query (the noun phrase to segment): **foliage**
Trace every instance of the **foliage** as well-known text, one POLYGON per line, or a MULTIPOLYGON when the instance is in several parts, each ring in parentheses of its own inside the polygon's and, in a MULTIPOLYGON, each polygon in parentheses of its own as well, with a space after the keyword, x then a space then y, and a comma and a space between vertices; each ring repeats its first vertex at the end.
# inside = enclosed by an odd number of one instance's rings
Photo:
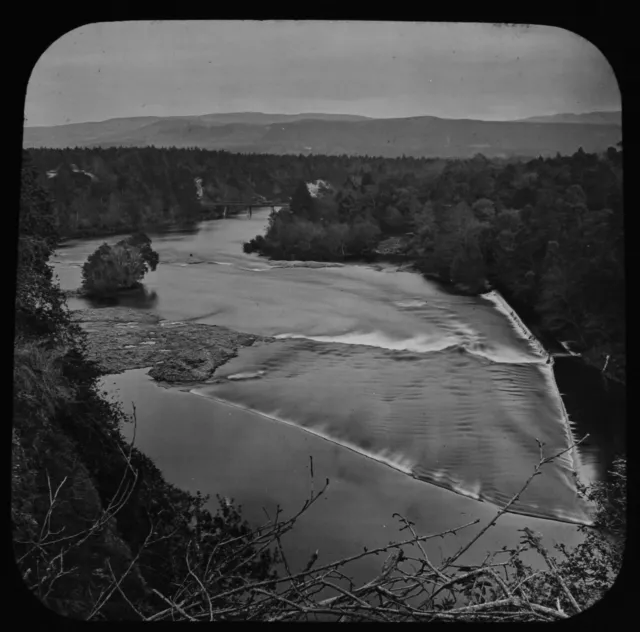
POLYGON ((413 161, 413 172, 401 161, 366 160, 366 164, 352 167, 319 198, 312 198, 303 183, 299 183, 289 207, 272 216, 267 232, 245 244, 245 250, 278 259, 335 260, 371 258, 384 237, 405 234, 406 252, 420 270, 473 295, 484 292, 490 283, 547 333, 576 344, 576 350, 620 381, 625 380, 624 253, 621 149, 610 148, 603 156, 579 151, 573 155, 519 162, 491 161, 479 156, 469 160, 452 160, 441 166, 437 161, 413 161))
MULTIPOLYGON (((48 260, 58 240, 51 201, 36 181, 26 156, 22 173, 14 362, 11 513, 15 555, 23 580, 45 605, 64 615, 84 619, 127 620, 158 609, 154 590, 168 590, 188 571, 183 553, 193 538, 192 524, 197 518, 204 549, 212 553, 221 538, 240 537, 249 530, 235 507, 226 505, 212 515, 205 507, 207 499, 184 492, 168 484, 150 460, 123 440, 119 426, 127 421, 120 407, 103 399, 98 387, 99 369, 86 358, 86 335, 71 320, 61 292, 54 280, 48 260)), ((269 552, 245 546, 237 553, 244 562, 244 576, 261 579, 273 576, 272 564, 278 559, 269 552)), ((137 234, 117 245, 136 252, 140 265, 154 269, 158 261, 147 236, 137 234)))
POLYGON ((15 309, 15 335, 30 338, 44 336, 49 336, 61 342, 70 322, 63 294, 53 282, 53 271, 48 262, 49 257, 58 244, 55 210, 51 198, 37 185, 37 174, 26 152, 23 152, 22 184, 20 196, 19 230, 17 244, 17 275, 15 309))
POLYGON ((286 520, 280 519, 280 511, 268 523, 247 534, 248 541, 261 544, 276 543, 287 573, 275 580, 245 581, 235 586, 229 583, 233 574, 210 574, 210 566, 194 571, 199 558, 196 550, 190 548, 188 554, 193 556, 189 575, 176 595, 164 596, 166 607, 146 620, 226 621, 231 620, 287 621, 466 621, 558 621, 583 612, 599 600, 612 585, 619 571, 623 540, 608 545, 601 518, 613 508, 604 499, 617 498, 613 519, 607 522, 620 533, 624 530, 626 477, 623 460, 618 460, 614 470, 618 477, 614 483, 606 483, 594 488, 590 499, 595 502, 595 521, 582 544, 570 551, 561 546, 556 547, 563 557, 560 561, 548 553, 540 536, 525 526, 519 547, 490 552, 481 564, 466 567, 458 562, 506 512, 545 466, 563 453, 545 457, 540 441, 540 460, 520 491, 473 537, 468 537, 453 555, 438 562, 428 557, 423 542, 456 535, 480 521, 476 520, 444 532, 422 535, 417 533, 412 522, 396 513, 400 533, 408 532, 388 545, 356 552, 345 558, 317 565, 317 554, 312 555, 305 567, 297 569, 290 566, 281 543, 282 535, 294 528, 299 517, 324 494, 329 484, 328 480, 318 493, 313 492, 313 462, 311 458, 312 485, 309 498, 298 513, 286 520), (349 577, 349 565, 363 558, 383 554, 389 554, 376 578, 357 586, 349 577), (522 555, 529 551, 536 553, 544 565, 535 569, 523 563, 522 555))
POLYGON ((300 218, 313 219, 315 218, 315 200, 311 195, 307 185, 302 179, 298 184, 291 197, 290 210, 292 214, 300 218))
POLYGON ((150 271, 155 271, 159 261, 159 255, 151 247, 152 240, 145 234, 141 232, 139 232, 132 235, 128 238, 118 243, 124 243, 136 248, 140 251, 140 255, 143 261, 150 271))
MULTIPOLYGON (((222 511, 215 518, 195 512, 190 537, 178 550, 171 550, 168 560, 182 562, 172 570, 176 581, 147 588, 147 599, 135 596, 134 587, 127 584, 133 564, 118 575, 107 562, 110 581, 85 618, 117 618, 117 614, 104 608, 109 600, 102 595, 121 594, 138 620, 151 621, 391 621, 557 621, 585 611, 611 587, 619 570, 623 543, 607 544, 597 516, 612 509, 604 500, 616 497, 615 519, 607 522, 620 532, 624 529, 626 477, 622 461, 617 462, 618 481, 600 486, 591 498, 596 502, 596 523, 580 546, 570 551, 556 546, 564 558, 559 561, 548 553, 540 536, 526 527, 522 530, 521 545, 514 549, 503 548, 488 554, 481 564, 462 566, 463 557, 518 499, 542 468, 563 453, 545 457, 540 443, 540 460, 520 491, 473 537, 468 537, 453 555, 437 562, 427 555, 423 542, 458 535, 478 523, 477 519, 449 530, 424 536, 417 533, 412 522, 397 513, 399 531, 408 533, 384 546, 364 550, 318 566, 316 552, 302 568, 290 566, 281 539, 296 526, 298 520, 326 491, 330 480, 315 494, 311 459, 311 493, 301 510, 284 520, 280 509, 264 524, 252 529, 235 527, 240 523, 238 514, 228 503, 221 502, 222 511), (350 578, 350 566, 358 560, 384 554, 388 555, 376 577, 358 586, 350 578), (271 548, 277 549, 284 575, 238 572, 258 557, 271 548), (547 567, 535 569, 523 563, 521 556, 528 551, 536 552, 547 567), (213 524, 216 536, 221 529, 230 529, 224 537, 211 540, 213 524)), ((152 524, 133 561, 142 559, 147 548, 167 537, 152 524)), ((205 498, 198 496, 195 505, 200 507, 205 498)))
POLYGON ((102 296, 117 292, 118 290, 135 288, 139 286, 142 279, 149 270, 155 270, 159 260, 159 256, 151 247, 151 240, 144 233, 138 233, 111 246, 105 243, 89 256, 82 269, 83 287, 84 292, 90 295, 102 296))
POLYGON ((555 547, 563 554, 564 558, 558 565, 559 571, 570 580, 573 593, 579 601, 588 607, 600 600, 608 591, 622 569, 626 539, 627 478, 626 459, 617 456, 612 465, 609 481, 596 482, 588 487, 581 486, 582 492, 595 508, 594 528, 579 527, 585 536, 584 541, 571 550, 562 545, 555 547))
MULTIPOLYGON (((291 210, 282 210, 261 239, 250 240, 244 249, 278 259, 346 260, 373 257, 379 241, 389 235, 407 235, 407 250, 419 269, 472 292, 483 292, 487 280, 550 334, 573 342, 588 360, 623 382, 625 371, 624 262, 622 183, 622 144, 599 155, 578 151, 572 156, 518 160, 487 159, 479 155, 467 160, 325 156, 244 155, 193 149, 122 148, 97 149, 29 150, 28 155, 38 170, 40 183, 56 196, 55 214, 50 216, 63 235, 96 234, 196 222, 215 201, 293 200, 291 210), (304 182, 324 180, 331 185, 313 198, 304 182), (195 179, 202 180, 203 200, 197 200, 195 179), (55 177, 45 178, 46 171, 58 170, 55 177)), ((35 319, 39 308, 27 282, 19 285, 27 296, 18 297, 18 303, 31 301, 29 311, 35 319)))
MULTIPOLYGON (((141 148, 105 148, 31 149, 27 151, 39 174, 39 184, 56 198, 58 230, 63 237, 85 237, 192 225, 201 219, 219 216, 214 206, 226 202, 259 204, 261 200, 287 202, 297 189, 306 196, 299 183, 321 180, 340 189, 347 180, 359 181, 363 192, 375 189, 370 183, 382 173, 394 184, 418 172, 431 177, 443 167, 444 161, 435 159, 401 158, 393 159, 340 156, 315 156, 236 154, 223 151, 147 147, 141 148)), ((332 212, 319 204, 316 212, 329 218, 332 212)), ((394 194, 387 191, 391 202, 403 213, 402 201, 394 202, 394 194)))

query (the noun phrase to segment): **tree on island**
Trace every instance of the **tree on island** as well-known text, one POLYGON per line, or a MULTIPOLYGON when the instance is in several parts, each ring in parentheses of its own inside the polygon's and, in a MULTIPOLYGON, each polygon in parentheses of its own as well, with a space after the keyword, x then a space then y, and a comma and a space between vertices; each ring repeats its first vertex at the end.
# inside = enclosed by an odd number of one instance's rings
POLYGON ((151 239, 143 233, 137 233, 117 243, 113 246, 104 243, 90 256, 83 266, 82 271, 83 282, 82 289, 87 295, 96 296, 108 296, 122 290, 140 288, 142 278, 149 270, 154 271, 159 261, 159 256, 151 247, 151 239))
POLYGON ((302 179, 298 184, 291 198, 290 205, 290 210, 293 215, 300 218, 311 219, 315 219, 315 215, 316 207, 315 200, 311 194, 307 185, 302 179))

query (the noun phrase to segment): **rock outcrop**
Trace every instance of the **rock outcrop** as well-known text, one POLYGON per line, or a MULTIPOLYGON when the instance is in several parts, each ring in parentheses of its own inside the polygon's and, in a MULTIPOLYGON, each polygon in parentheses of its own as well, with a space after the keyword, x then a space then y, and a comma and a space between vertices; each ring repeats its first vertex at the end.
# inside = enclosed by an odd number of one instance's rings
POLYGON ((192 323, 163 321, 154 314, 123 307, 104 308, 73 311, 73 317, 88 334, 88 350, 90 358, 96 361, 109 374, 119 373, 129 369, 151 367, 149 374, 155 380, 172 384, 209 381, 217 368, 235 356, 240 348, 271 341, 271 339, 255 335, 236 332, 225 327, 192 323))

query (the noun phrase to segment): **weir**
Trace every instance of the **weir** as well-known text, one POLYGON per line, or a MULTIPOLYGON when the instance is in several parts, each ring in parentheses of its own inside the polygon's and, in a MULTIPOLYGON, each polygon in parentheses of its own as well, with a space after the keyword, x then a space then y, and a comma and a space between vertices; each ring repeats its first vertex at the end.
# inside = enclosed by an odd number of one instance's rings
POLYGON ((400 351, 407 351, 415 353, 431 353, 458 349, 475 356, 483 358, 498 364, 541 364, 539 359, 528 359, 520 358, 512 360, 497 356, 485 351, 478 350, 467 344, 461 344, 454 340, 444 338, 436 340, 424 335, 417 335, 410 338, 393 340, 381 332, 353 332, 341 335, 312 336, 300 334, 286 333, 274 335, 275 339, 303 339, 325 343, 334 343, 356 345, 400 351))
MULTIPOLYGON (((460 483, 448 478, 446 474, 438 471, 428 474, 419 476, 414 473, 415 463, 405 457, 388 450, 383 450, 378 453, 373 453, 344 440, 337 440, 317 429, 306 427, 281 417, 276 412, 270 413, 263 412, 244 405, 201 392, 197 388, 186 391, 192 394, 218 403, 223 405, 245 411, 272 421, 284 424, 315 436, 340 447, 345 448, 359 455, 387 466, 425 484, 430 484, 461 496, 481 502, 486 502, 500 509, 500 504, 487 496, 482 495, 479 482, 467 487, 460 483)), ((589 526, 593 523, 587 519, 583 520, 567 514, 558 509, 553 516, 533 510, 524 510, 512 507, 507 513, 527 516, 571 524, 576 524, 589 526)))
MULTIPOLYGON (((515 330, 528 340, 530 346, 541 358, 547 356, 547 361, 540 366, 555 402, 561 413, 564 427, 567 438, 567 447, 576 441, 573 431, 573 425, 568 415, 553 372, 554 360, 553 356, 547 353, 543 346, 536 338, 502 296, 495 290, 481 296, 491 302, 497 310, 504 314, 515 330)), ((575 479, 583 483, 580 478, 581 463, 578 449, 574 447, 567 453, 570 460, 575 479)))
MULTIPOLYGON (((230 384, 202 384, 192 393, 298 429, 437 488, 493 506, 502 506, 514 494, 517 483, 526 479, 536 460, 535 432, 557 452, 574 440, 570 422, 543 347, 497 291, 484 296, 488 303, 480 308, 477 299, 460 299, 423 286, 426 281, 412 273, 381 273, 368 266, 307 262, 267 262, 238 253, 238 243, 255 232, 255 223, 270 212, 268 208, 251 222, 234 221, 205 224, 198 235, 180 235, 158 242, 170 258, 196 251, 201 262, 219 265, 197 266, 187 275, 186 268, 167 266, 157 285, 164 298, 160 316, 176 326, 216 314, 216 324, 271 337, 309 338, 320 343, 341 343, 342 350, 317 349, 276 344, 273 352, 246 349, 249 356, 224 372, 230 384), (410 353, 371 354, 365 346, 426 354, 430 381, 426 383, 424 370, 414 370, 409 381, 403 382, 404 371, 422 361, 410 353), (326 403, 318 396, 313 401, 315 420, 302 393, 308 388, 326 392, 326 403), (354 395, 354 418, 333 403, 354 395), (339 373, 344 359, 358 358, 349 365, 354 375, 353 390, 348 389, 351 373, 339 373), (392 436, 402 415, 408 422, 393 442, 385 442, 385 432, 392 436), (422 430, 420 415, 425 406, 434 423, 422 430), (437 451, 447 444, 451 447, 442 451, 450 464, 437 463, 437 451), (389 387, 369 398, 366 389, 384 385, 389 387), (535 389, 541 393, 544 408, 537 414, 535 389), (495 374, 495 394, 502 399, 493 404, 492 379, 486 372, 495 374), (470 387, 481 394, 458 399, 470 387), (527 460, 509 457, 501 458, 501 454, 527 455, 527 460), (339 374, 346 388, 332 387, 339 374), (493 468, 492 454, 506 467, 493 468), (465 356, 445 351, 456 348, 466 351, 465 356), (482 422, 491 426, 492 435, 483 431, 482 422), (477 355, 497 365, 474 361, 477 355), (461 453, 456 452, 456 436, 460 437, 461 453), (257 371, 267 369, 263 384, 257 371), (361 349, 347 349, 348 345, 361 345, 361 349), (294 272, 279 267, 302 268, 294 272), (364 431, 360 443, 359 423, 364 431), (411 436, 413 422, 417 439, 411 436), (318 333, 308 337, 298 333, 318 333), (323 424, 323 414, 331 417, 323 424)), ((572 472, 579 473, 579 453, 566 453, 558 471, 536 480, 557 481, 563 490, 545 482, 510 513, 574 524, 586 523, 574 499, 572 472)), ((448 500, 451 512, 462 501, 454 496, 448 500)), ((439 492, 425 490, 425 496, 439 492)))

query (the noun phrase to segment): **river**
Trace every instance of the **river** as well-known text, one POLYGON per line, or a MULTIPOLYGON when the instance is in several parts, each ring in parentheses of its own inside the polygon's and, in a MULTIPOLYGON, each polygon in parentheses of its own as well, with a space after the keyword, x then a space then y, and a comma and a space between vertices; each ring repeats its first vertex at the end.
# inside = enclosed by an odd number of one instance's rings
MULTIPOLYGON (((164 319, 224 325, 239 331, 281 338, 272 344, 243 349, 239 356, 217 370, 215 383, 201 384, 187 392, 158 386, 140 369, 103 379, 104 388, 130 410, 135 401, 138 421, 136 444, 155 461, 168 480, 187 489, 230 497, 241 503, 247 520, 263 522, 279 503, 288 515, 299 509, 310 489, 309 456, 313 456, 316 491, 328 476, 329 492, 300 519, 299 527, 284 540, 291 558, 301 564, 318 548, 321 563, 400 537, 394 511, 408 517, 422 533, 449 529, 477 518, 487 522, 530 475, 539 458, 538 438, 548 455, 564 449, 572 437, 592 433, 591 443, 547 466, 514 507, 465 559, 480 562, 487 550, 515 544, 524 525, 544 534, 548 542, 578 542, 577 524, 588 522, 588 509, 575 493, 575 475, 586 481, 602 478, 614 451, 624 446, 619 392, 604 393, 598 375, 577 367, 575 359, 548 364, 548 356, 496 296, 473 298, 453 295, 412 272, 401 272, 391 266, 346 265, 341 267, 286 266, 242 253, 242 243, 265 230, 269 209, 222 220, 206 222, 191 231, 150 235, 161 262, 156 271, 147 275, 145 297, 123 297, 122 304, 156 313, 164 319), (554 375, 555 368, 563 392, 572 391, 562 401, 554 375)), ((57 252, 53 262, 63 290, 80 287, 82 263, 104 239, 72 241, 57 252)), ((462 544, 462 535, 431 543, 436 561, 462 544)), ((383 559, 358 562, 353 573, 363 577, 377 571, 383 559)), ((70 298, 71 309, 87 307, 86 300, 70 298)))

